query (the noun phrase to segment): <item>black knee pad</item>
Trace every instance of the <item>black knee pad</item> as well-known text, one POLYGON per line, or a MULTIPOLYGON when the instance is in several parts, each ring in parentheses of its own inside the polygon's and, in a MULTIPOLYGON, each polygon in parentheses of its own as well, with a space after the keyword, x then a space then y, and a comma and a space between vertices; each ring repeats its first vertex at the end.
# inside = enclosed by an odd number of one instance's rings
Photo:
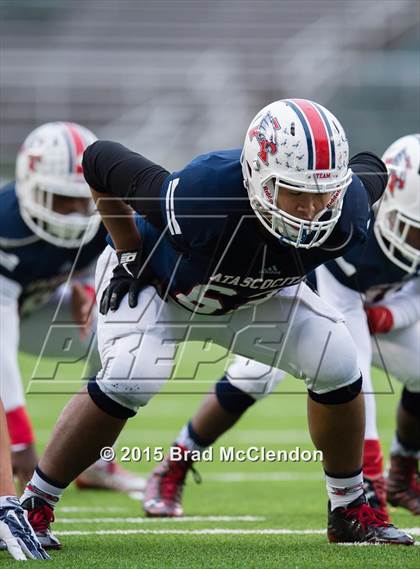
POLYGON ((408 391, 405 387, 402 392, 401 399, 401 404, 405 411, 410 414, 420 419, 420 393, 412 392, 408 391))
POLYGON ((136 415, 136 413, 130 409, 121 405, 110 398, 100 390, 95 377, 92 377, 87 384, 87 389, 90 396, 95 405, 105 413, 113 417, 121 419, 127 419, 136 415))
POLYGON ((322 394, 318 394, 313 391, 308 389, 308 395, 315 401, 319 403, 331 405, 340 404, 346 403, 351 401, 356 398, 361 391, 362 387, 362 375, 360 378, 351 384, 341 388, 322 394))
POLYGON ((223 408, 225 410, 230 413, 238 414, 243 412, 255 403, 255 399, 246 393, 242 391, 230 383, 226 377, 226 375, 217 382, 215 391, 218 401, 223 408))

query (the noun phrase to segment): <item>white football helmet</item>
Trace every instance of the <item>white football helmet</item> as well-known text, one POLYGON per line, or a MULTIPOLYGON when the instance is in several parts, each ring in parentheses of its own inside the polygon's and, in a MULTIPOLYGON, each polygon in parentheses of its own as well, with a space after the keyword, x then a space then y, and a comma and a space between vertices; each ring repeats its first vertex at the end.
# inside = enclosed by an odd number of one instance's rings
POLYGON ((392 262, 412 275, 419 271, 420 249, 409 243, 409 231, 415 227, 420 233, 420 134, 412 134, 401 138, 394 142, 385 152, 382 158, 387 166, 389 173, 389 180, 377 213, 374 228, 376 238, 382 250, 392 262))
POLYGON ((345 191, 351 182, 353 172, 348 168, 349 152, 346 135, 339 121, 326 109, 320 105, 311 101, 302 99, 291 99, 273 102, 261 110, 252 121, 247 133, 241 158, 244 181, 253 210, 264 227, 283 243, 305 249, 321 245, 331 233, 341 213, 345 191), (283 188, 299 192, 318 193, 327 193, 331 196, 325 208, 310 221, 296 217, 277 207, 279 190, 283 188))
POLYGON ((67 122, 52 122, 40 126, 28 135, 17 155, 16 168, 16 192, 22 217, 31 230, 39 237, 59 247, 74 248, 87 243, 96 235, 101 219, 94 213, 95 209, 90 190, 83 177, 81 162, 83 153, 87 146, 97 139, 92 132, 78 124, 67 122), (78 213, 61 214, 53 210, 53 194, 75 198, 89 198, 89 212, 85 215, 78 213))

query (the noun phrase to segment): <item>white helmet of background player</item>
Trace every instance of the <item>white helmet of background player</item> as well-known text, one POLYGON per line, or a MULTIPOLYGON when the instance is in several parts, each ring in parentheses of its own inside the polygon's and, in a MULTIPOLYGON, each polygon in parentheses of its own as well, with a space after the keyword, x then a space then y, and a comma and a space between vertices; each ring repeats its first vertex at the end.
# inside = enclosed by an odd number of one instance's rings
POLYGON ((264 227, 282 242, 296 247, 307 248, 321 245, 331 233, 341 213, 345 191, 351 182, 352 172, 348 167, 349 153, 346 135, 339 121, 327 109, 316 103, 302 99, 292 99, 273 102, 261 110, 252 121, 247 133, 241 158, 244 181, 253 210, 264 227), (277 206, 279 193, 283 189, 320 194, 329 193, 331 197, 326 203, 326 207, 310 221, 292 215, 277 206))
POLYGON ((385 152, 382 159, 387 166, 389 173, 389 181, 378 210, 375 222, 374 229, 377 240, 381 248, 390 260, 412 275, 419 270, 420 254, 420 134, 413 134, 401 138, 394 142, 385 152))
POLYGON ((31 230, 39 237, 60 247, 73 248, 86 243, 92 239, 98 230, 100 219, 94 212, 94 206, 89 188, 84 179, 81 164, 82 156, 85 148, 96 140, 95 135, 87 129, 75 123, 63 122, 53 122, 42 125, 30 133, 25 140, 18 154, 16 164, 16 191, 22 217, 31 230), (84 198, 89 200, 86 214, 73 212, 64 214, 54 211, 54 195, 72 198, 84 198))

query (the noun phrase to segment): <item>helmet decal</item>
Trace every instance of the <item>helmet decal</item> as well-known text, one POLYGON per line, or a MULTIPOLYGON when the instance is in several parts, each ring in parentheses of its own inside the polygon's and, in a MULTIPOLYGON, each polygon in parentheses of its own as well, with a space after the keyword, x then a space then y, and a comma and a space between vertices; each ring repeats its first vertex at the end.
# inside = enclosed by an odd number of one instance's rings
POLYGON ((407 174, 407 170, 412 168, 410 157, 407 152, 407 148, 406 147, 401 150, 394 156, 386 159, 385 163, 390 166, 395 166, 399 169, 390 168, 388 185, 389 191, 393 194, 396 188, 400 190, 404 189, 406 182, 407 174))
POLYGON ((278 148, 277 141, 277 131, 280 130, 280 125, 276 117, 273 117, 269 111, 262 119, 257 126, 250 129, 248 134, 251 141, 254 137, 257 139, 260 149, 257 155, 264 164, 268 166, 268 153, 273 155, 277 153, 278 148))
POLYGON ((28 157, 28 167, 31 172, 35 172, 37 170, 37 166, 42 159, 42 156, 35 154, 29 154, 28 157))

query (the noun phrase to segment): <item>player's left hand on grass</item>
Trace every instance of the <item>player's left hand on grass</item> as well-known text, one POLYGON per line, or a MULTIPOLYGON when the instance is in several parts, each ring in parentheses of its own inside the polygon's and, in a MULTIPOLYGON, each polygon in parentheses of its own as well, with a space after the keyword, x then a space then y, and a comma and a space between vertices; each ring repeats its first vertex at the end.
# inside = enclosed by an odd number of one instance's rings
POLYGON ((0 538, 6 546, 6 548, 12 557, 17 560, 25 560, 29 559, 36 560, 47 560, 51 557, 44 551, 27 519, 26 513, 21 506, 17 498, 13 496, 4 496, 0 498, 0 538))
POLYGON ((32 443, 22 450, 11 452, 13 473, 18 482, 20 491, 23 492, 27 483, 31 478, 38 462, 38 459, 34 444, 32 443))
POLYGON ((113 269, 113 275, 108 286, 103 293, 100 304, 100 312, 105 315, 109 310, 113 311, 117 310, 124 296, 128 293, 128 304, 130 308, 136 307, 139 293, 144 288, 153 282, 154 276, 149 266, 145 265, 141 249, 131 251, 117 252, 118 262, 117 266, 113 269))
POLYGON ((365 311, 367 316, 370 333, 373 335, 376 334, 389 333, 392 329, 394 324, 392 312, 387 307, 383 306, 365 306, 365 311))

